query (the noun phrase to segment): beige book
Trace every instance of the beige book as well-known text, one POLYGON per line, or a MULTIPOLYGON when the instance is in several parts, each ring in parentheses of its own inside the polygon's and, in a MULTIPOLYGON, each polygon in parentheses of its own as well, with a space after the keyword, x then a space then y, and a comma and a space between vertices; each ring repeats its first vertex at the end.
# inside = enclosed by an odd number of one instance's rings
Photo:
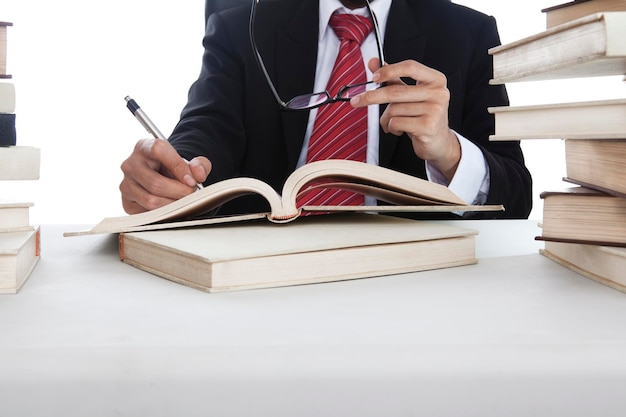
POLYGON ((124 262, 162 277, 195 288, 212 292, 307 284, 380 276, 470 264, 475 263, 475 239, 476 231, 434 222, 419 221, 389 216, 360 213, 341 213, 303 217, 296 222, 278 225, 258 220, 247 223, 236 223, 207 227, 125 233, 119 235, 120 257, 124 262))
POLYGON ((35 226, 34 230, 14 232, 0 233, 0 294, 17 293, 22 287, 31 274, 40 258, 40 228, 35 226))
POLYGON ((597 76, 626 75, 626 12, 607 12, 584 17, 547 30, 511 43, 492 48, 488 51, 493 57, 493 74, 492 84, 500 84, 509 82, 597 76))
POLYGON ((0 81, 0 113, 15 113, 16 98, 15 87, 13 83, 9 81, 0 81))
POLYGON ((583 187, 573 187, 562 190, 544 192, 539 195, 543 200, 542 235, 537 239, 550 241, 552 240, 565 242, 597 244, 607 246, 626 247, 626 198, 618 197, 583 187))
POLYGON ((7 69, 7 28, 13 24, 9 22, 0 22, 0 78, 11 78, 11 76, 6 73, 7 69))
POLYGON ((626 292, 626 248, 570 243, 557 242, 547 241, 540 253, 565 267, 578 273, 586 277, 623 292, 626 292))
POLYGON ((210 224, 247 220, 266 216, 271 222, 282 223, 292 221, 299 217, 303 212, 334 212, 343 211, 382 212, 427 211, 432 212, 485 211, 504 210, 503 205, 472 206, 466 203, 445 186, 375 165, 347 160, 324 160, 307 164, 294 171, 287 179, 280 194, 263 181, 251 178, 236 178, 224 180, 206 187, 167 205, 147 212, 125 216, 106 218, 89 230, 66 232, 65 236, 105 233, 114 233, 210 224), (297 207, 296 200, 299 194, 313 188, 335 188, 353 191, 393 204, 392 206, 309 206, 297 207), (269 213, 252 213, 240 216, 212 218, 198 218, 230 200, 251 193, 255 193, 265 198, 269 206, 269 213))
POLYGON ((546 28, 548 29, 579 18, 593 14, 602 12, 619 11, 626 11, 626 0, 575 0, 543 9, 542 12, 545 13, 546 21, 546 28))
POLYGON ((40 149, 35 147, 25 146, 10 146, 8 147, 0 147, 0 180, 35 180, 39 179, 40 169, 40 149))
POLYGON ((495 116, 495 134, 489 137, 491 141, 506 140, 537 139, 624 139, 626 135, 626 99, 591 101, 540 105, 492 107, 487 110, 495 116))
POLYGON ((33 229, 29 222, 30 220, 29 211, 33 204, 28 202, 10 201, 0 199, 0 233, 18 231, 34 230, 33 229))
MULTIPOLYGON (((595 189, 626 198, 626 139, 620 140, 565 140, 566 180, 586 187, 595 189)), ((626 138, 626 131, 624 137, 626 138)))

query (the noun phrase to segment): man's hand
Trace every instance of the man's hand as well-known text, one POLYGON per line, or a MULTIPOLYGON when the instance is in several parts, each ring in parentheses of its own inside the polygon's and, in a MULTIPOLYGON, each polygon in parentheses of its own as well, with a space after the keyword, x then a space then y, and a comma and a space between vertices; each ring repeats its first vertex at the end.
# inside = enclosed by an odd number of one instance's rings
POLYGON ((445 75, 433 69, 412 60, 381 66, 378 58, 372 58, 367 65, 373 73, 373 81, 386 84, 378 89, 365 92, 351 100, 351 104, 356 107, 389 103, 380 120, 383 131, 399 136, 405 132, 412 141, 414 151, 416 155, 432 164, 450 181, 453 177, 461 157, 461 149, 459 141, 448 125, 449 92, 445 75), (407 77, 416 80, 416 85, 406 85, 400 77, 407 77))
POLYGON ((170 203, 195 191, 197 183, 203 183, 211 170, 211 162, 206 157, 197 157, 188 162, 179 155, 168 141, 160 139, 145 139, 138 141, 131 155, 121 165, 124 177, 119 187, 122 195, 123 208, 127 213, 132 214, 154 209, 170 203))

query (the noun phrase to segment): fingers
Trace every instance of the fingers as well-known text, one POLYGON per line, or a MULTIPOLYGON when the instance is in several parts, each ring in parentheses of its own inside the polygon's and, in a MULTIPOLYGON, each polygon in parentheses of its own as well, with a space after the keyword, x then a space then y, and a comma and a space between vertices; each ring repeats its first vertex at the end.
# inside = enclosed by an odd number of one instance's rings
POLYGON ((196 183, 204 183, 206 180, 209 173, 211 172, 212 166, 211 162, 205 157, 199 156, 189 161, 188 164, 193 178, 196 183))
POLYGON ((152 140, 150 141, 140 141, 143 153, 149 157, 153 161, 158 163, 161 167, 161 171, 167 174, 190 187, 196 187, 197 181, 193 176, 187 161, 180 156, 170 143, 164 140, 152 140))
POLYGON ((447 80, 444 74, 415 61, 409 60, 394 64, 390 64, 380 67, 378 58, 373 58, 368 62, 368 66, 373 72, 372 80, 384 86, 374 90, 367 91, 352 99, 351 104, 356 107, 361 107, 375 104, 398 103, 407 103, 431 99, 433 92, 437 92, 442 96, 436 99, 445 101, 449 101, 449 92, 447 92, 447 80), (401 78, 410 78, 416 81, 416 85, 406 85, 401 78))
POLYGON ((119 187, 122 197, 122 205, 125 212, 129 214, 133 214, 143 212, 147 210, 151 210, 173 202, 175 199, 157 196, 146 191, 146 189, 133 179, 125 177, 119 187))
POLYGON ((195 162, 187 163, 167 141, 159 139, 146 139, 138 142, 130 156, 120 165, 125 176, 119 186, 122 196, 123 209, 130 214, 136 213, 157 208, 183 197, 195 191, 197 182, 205 181, 212 166, 207 158, 195 158, 195 162))
POLYGON ((438 71, 412 60, 380 66, 379 60, 375 58, 368 61, 368 66, 373 72, 372 80, 380 84, 380 88, 367 91, 353 98, 350 103, 357 108, 374 104, 388 104, 380 119, 381 126, 384 131, 399 136, 406 133, 411 140, 415 154, 422 159, 431 161, 434 165, 452 175, 460 159, 458 140, 449 127, 448 114, 450 96, 445 75, 438 71), (401 80, 408 78, 414 80, 415 85, 407 84, 401 80))

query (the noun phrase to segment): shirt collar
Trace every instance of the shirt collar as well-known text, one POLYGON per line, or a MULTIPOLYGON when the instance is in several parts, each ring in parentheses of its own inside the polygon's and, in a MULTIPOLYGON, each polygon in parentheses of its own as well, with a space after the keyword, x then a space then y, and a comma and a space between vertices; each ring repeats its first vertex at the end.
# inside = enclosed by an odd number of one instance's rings
MULTIPOLYGON (((360 14, 358 15, 368 16, 367 8, 365 7, 353 10, 349 9, 342 5, 341 0, 319 0, 319 28, 320 40, 325 36, 331 15, 336 11, 344 13, 360 14)), ((377 21, 382 37, 384 35, 388 16, 392 1, 393 0, 376 0, 371 3, 371 7, 377 19, 377 21)))

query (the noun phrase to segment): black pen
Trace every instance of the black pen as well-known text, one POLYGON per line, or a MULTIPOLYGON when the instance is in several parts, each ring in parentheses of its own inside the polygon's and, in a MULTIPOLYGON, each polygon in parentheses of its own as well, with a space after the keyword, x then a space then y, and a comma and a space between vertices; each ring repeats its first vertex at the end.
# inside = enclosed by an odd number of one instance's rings
MULTIPOLYGON (((129 96, 125 96, 125 100, 127 103, 127 107, 145 129, 156 139, 165 139, 165 137, 156 126, 145 113, 136 102, 136 101, 129 96)), ((200 189, 204 188, 201 183, 197 183, 196 188, 200 189)))

